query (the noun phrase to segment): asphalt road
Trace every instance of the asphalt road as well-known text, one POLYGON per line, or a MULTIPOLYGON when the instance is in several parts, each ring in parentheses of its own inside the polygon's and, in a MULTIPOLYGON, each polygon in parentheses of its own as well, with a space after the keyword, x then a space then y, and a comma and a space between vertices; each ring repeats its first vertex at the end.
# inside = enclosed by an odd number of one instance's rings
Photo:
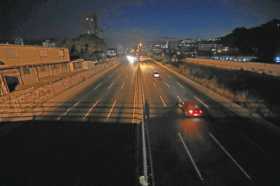
POLYGON ((159 115, 152 118, 147 125, 150 138, 150 145, 152 156, 154 179, 155 185, 227 185, 231 186, 240 185, 280 185, 279 174, 277 170, 279 166, 279 150, 276 146, 280 136, 279 128, 267 126, 244 119, 238 117, 208 97, 196 91, 183 81, 160 67, 150 63, 143 65, 143 70, 145 81, 145 95, 151 106, 151 108, 156 107, 152 112, 160 113, 159 115), (197 101, 206 112, 206 118, 195 119, 185 118, 180 110, 175 107, 177 100, 189 100, 189 99, 197 101), (158 71, 161 75, 161 80, 156 80, 152 78, 153 71, 158 71))
MULTIPOLYGON (((139 84, 137 80, 137 65, 129 64, 123 61, 121 66, 109 75, 101 79, 75 98, 59 107, 49 118, 53 120, 22 125, 13 129, 1 136, 1 144, 2 152, 0 156, 1 171, 0 182, 6 185, 138 185, 138 177, 143 173, 142 158, 142 147, 140 123, 143 111, 139 101, 142 93, 139 89, 139 84)), ((275 186, 280 185, 279 175, 280 155, 278 144, 280 137, 280 130, 276 127, 268 126, 238 117, 205 95, 198 92, 183 81, 152 62, 146 62, 140 65, 144 90, 143 94, 146 102, 149 106, 149 119, 145 123, 149 178, 152 185, 158 185, 179 186, 184 185, 235 186, 266 185, 275 186), (206 117, 197 119, 185 118, 176 105, 178 101, 188 99, 196 100, 206 112, 206 117), (154 71, 160 72, 161 78, 155 80, 152 76, 154 71)))
POLYGON ((138 102, 134 101, 134 98, 136 95, 134 83, 135 84, 137 65, 130 65, 123 61, 122 60, 122 65, 117 69, 107 76, 103 78, 95 84, 90 87, 85 91, 71 100, 64 104, 52 114, 51 113, 52 117, 56 117, 57 120, 72 120, 78 120, 89 121, 93 122, 100 121, 104 122, 125 123, 139 123, 139 118, 135 111, 140 112, 138 102), (135 112, 134 117, 133 116, 133 111, 135 112))

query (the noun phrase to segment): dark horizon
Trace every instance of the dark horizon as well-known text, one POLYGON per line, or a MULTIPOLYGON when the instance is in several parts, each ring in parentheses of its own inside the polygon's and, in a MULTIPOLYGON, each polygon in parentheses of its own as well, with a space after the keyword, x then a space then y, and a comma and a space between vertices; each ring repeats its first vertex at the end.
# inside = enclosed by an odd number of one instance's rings
POLYGON ((103 1, 98 0, 94 1, 87 0, 82 3, 74 0, 67 1, 41 0, 37 1, 31 0, 22 1, 18 0, 0 2, 0 20, 5 26, 0 28, 0 40, 11 40, 17 37, 21 37, 27 40, 55 38, 57 39, 72 38, 86 32, 81 23, 81 19, 85 16, 93 12, 98 15, 100 26, 104 32, 100 35, 110 43, 116 44, 120 43, 129 45, 140 40, 151 40, 166 36, 180 38, 204 38, 219 37, 228 34, 234 29, 238 27, 245 27, 249 28, 258 26, 271 20, 280 18, 280 3, 273 0, 262 2, 260 0, 246 1, 214 0, 216 1, 191 1, 187 2, 173 1, 169 1, 161 2, 157 0, 122 0, 117 3, 111 0, 103 1))

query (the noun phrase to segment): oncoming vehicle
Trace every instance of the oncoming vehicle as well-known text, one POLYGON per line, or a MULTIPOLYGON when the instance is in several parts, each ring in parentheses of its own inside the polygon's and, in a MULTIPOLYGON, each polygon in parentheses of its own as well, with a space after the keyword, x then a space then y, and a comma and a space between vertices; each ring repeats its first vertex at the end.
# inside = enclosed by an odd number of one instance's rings
POLYGON ((160 73, 158 72, 154 72, 153 75, 153 77, 158 79, 159 77, 160 79, 160 73))
POLYGON ((179 108, 181 108, 184 113, 185 116, 188 117, 200 117, 204 116, 204 113, 200 106, 194 101, 185 101, 183 102, 182 102, 178 104, 179 108))

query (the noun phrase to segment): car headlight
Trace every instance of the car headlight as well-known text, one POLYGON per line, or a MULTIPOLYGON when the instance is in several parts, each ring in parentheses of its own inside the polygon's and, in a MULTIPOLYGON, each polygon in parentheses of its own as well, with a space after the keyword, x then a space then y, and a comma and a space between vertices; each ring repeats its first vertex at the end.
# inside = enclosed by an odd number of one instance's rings
POLYGON ((132 64, 136 62, 137 61, 136 57, 129 55, 126 56, 126 57, 130 64, 131 63, 132 64))

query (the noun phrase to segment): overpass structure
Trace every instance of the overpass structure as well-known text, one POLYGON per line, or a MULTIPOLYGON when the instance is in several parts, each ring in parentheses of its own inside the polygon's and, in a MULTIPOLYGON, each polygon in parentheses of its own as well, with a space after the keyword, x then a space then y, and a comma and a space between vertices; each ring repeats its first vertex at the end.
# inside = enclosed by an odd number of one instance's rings
POLYGON ((51 48, 35 46, 8 45, 7 45, 0 45, 0 95, 3 96, 8 94, 16 90, 20 90, 44 82, 48 82, 52 79, 66 75, 70 73, 78 71, 89 68, 88 64, 81 60, 74 61, 70 62, 70 57, 68 49, 64 48, 51 48))

